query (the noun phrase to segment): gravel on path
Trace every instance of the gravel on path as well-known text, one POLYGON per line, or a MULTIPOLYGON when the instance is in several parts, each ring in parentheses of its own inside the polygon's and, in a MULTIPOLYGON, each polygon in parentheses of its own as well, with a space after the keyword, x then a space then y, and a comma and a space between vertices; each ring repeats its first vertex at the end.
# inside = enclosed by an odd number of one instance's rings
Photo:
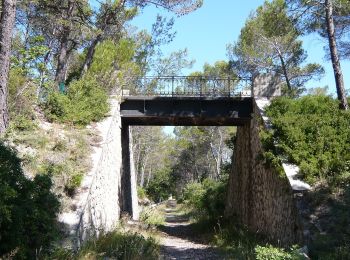
POLYGON ((169 200, 165 211, 166 216, 165 225, 160 227, 161 235, 160 239, 161 249, 161 254, 160 259, 191 259, 198 260, 207 259, 211 260, 218 259, 226 259, 219 251, 219 250, 212 246, 201 242, 199 237, 192 228, 192 226, 188 218, 177 214, 176 207, 176 200, 169 200))

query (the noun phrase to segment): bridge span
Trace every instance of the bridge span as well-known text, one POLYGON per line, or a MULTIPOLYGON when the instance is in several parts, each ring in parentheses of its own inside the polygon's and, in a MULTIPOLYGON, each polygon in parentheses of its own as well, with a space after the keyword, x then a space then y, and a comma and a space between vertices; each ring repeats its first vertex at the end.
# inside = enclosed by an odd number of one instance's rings
POLYGON ((264 150, 260 137, 260 129, 265 127, 260 109, 256 103, 255 97, 256 93, 273 96, 275 92, 271 90, 270 81, 267 77, 267 84, 254 85, 255 89, 250 85, 248 80, 238 79, 228 79, 184 77, 167 77, 163 78, 148 78, 143 85, 139 85, 138 89, 124 90, 120 106, 122 153, 122 184, 123 210, 137 218, 136 177, 133 168, 133 160, 132 156, 130 126, 139 125, 228 126, 237 126, 237 132, 228 186, 226 205, 226 218, 232 218, 246 226, 253 232, 258 232, 283 245, 291 245, 301 241, 301 230, 292 188, 286 176, 282 176, 278 169, 264 160, 264 150))

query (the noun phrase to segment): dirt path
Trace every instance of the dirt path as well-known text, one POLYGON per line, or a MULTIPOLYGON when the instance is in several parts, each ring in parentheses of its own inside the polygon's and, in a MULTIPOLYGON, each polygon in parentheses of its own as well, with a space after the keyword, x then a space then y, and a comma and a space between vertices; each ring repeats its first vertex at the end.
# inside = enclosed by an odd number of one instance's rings
POLYGON ((219 252, 218 250, 209 245, 201 243, 199 236, 196 235, 189 222, 188 218, 178 214, 176 207, 176 201, 172 200, 167 203, 166 213, 166 222, 164 226, 160 227, 161 235, 160 241, 161 247, 161 255, 160 259, 193 259, 197 260, 202 259, 226 259, 219 252))

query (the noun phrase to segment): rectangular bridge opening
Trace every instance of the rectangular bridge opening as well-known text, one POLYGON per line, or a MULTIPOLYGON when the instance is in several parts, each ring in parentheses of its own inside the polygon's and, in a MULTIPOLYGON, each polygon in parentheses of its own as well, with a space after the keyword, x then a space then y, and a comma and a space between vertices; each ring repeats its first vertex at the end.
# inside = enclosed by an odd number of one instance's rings
POLYGON ((229 173, 233 148, 233 142, 236 131, 236 127, 228 126, 164 126, 140 126, 130 126, 130 132, 132 137, 131 148, 137 183, 139 194, 139 202, 143 205, 147 205, 151 202, 158 203, 167 200, 170 198, 184 200, 186 195, 186 191, 192 186, 197 186, 204 185, 203 183, 210 182, 214 185, 225 182, 229 173))

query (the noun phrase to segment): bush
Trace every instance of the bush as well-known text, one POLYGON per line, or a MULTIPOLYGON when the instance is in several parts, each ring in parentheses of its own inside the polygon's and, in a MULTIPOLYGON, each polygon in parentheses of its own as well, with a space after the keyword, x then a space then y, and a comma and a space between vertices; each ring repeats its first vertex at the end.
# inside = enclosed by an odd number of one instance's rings
POLYGON ((67 94, 63 94, 56 92, 49 93, 47 100, 43 105, 47 117, 51 120, 56 120, 62 122, 82 125, 86 125, 93 121, 101 120, 105 116, 109 109, 108 102, 108 98, 106 93, 99 85, 95 79, 85 77, 82 79, 71 83, 68 88, 67 94))
POLYGON ((271 138, 277 144, 273 152, 277 156, 281 159, 289 161, 300 166, 301 173, 308 182, 313 183, 317 180, 324 178, 335 184, 339 182, 347 182, 343 178, 350 175, 350 155, 348 145, 350 142, 350 112, 338 109, 338 101, 328 96, 319 95, 317 96, 307 96, 297 99, 291 99, 284 97, 275 99, 266 111, 268 116, 271 118, 273 131, 271 138))
POLYGON ((158 208, 152 207, 145 207, 141 213, 140 214, 140 221, 150 226, 159 226, 164 225, 165 221, 165 216, 162 211, 158 208))
POLYGON ((8 86, 9 90, 8 102, 10 114, 11 121, 15 120, 19 116, 26 119, 31 120, 34 115, 33 105, 36 104, 37 98, 37 87, 35 83, 30 80, 25 72, 22 67, 14 67, 10 69, 9 78, 9 82, 8 86))
POLYGON ((255 247, 256 259, 259 260, 293 260, 304 259, 298 252, 296 249, 293 249, 288 252, 284 249, 274 247, 270 245, 266 246, 259 246, 259 245, 255 247))
POLYGON ((208 178, 199 183, 196 182, 187 184, 183 192, 183 199, 185 203, 194 209, 194 214, 199 218, 205 218, 208 220, 213 220, 215 221, 223 217, 224 213, 226 200, 226 196, 227 178, 222 179, 224 180, 216 181, 208 178))
POLYGON ((156 202, 160 202, 165 200, 169 198, 170 194, 172 194, 173 190, 174 190, 171 176, 168 168, 164 168, 156 172, 146 189, 147 194, 152 200, 156 202))
POLYGON ((198 212, 202 211, 204 209, 203 200, 205 192, 206 192, 203 184, 198 182, 191 182, 193 183, 188 183, 185 187, 183 193, 183 199, 185 203, 193 208, 198 212))
POLYGON ((267 238, 260 234, 251 232, 245 227, 237 223, 231 219, 223 223, 218 225, 216 229, 215 228, 216 233, 214 237, 214 244, 222 248, 229 253, 232 259, 257 259, 261 260, 280 259, 305 259, 299 252, 299 247, 294 246, 290 249, 285 249, 270 245, 267 238))
POLYGON ((12 119, 10 122, 10 128, 16 131, 31 131, 36 129, 37 127, 36 123, 30 118, 22 114, 20 114, 16 116, 12 118, 12 119))
POLYGON ((0 143, 0 239, 0 255, 6 254, 15 251, 18 258, 25 258, 34 259, 38 250, 45 251, 56 237, 57 234, 56 217, 59 207, 59 203, 55 195, 50 191, 52 184, 50 177, 47 175, 38 175, 32 180, 27 179, 24 174, 21 167, 21 162, 14 151, 0 143))
POLYGON ((139 186, 137 188, 137 194, 139 199, 145 199, 146 197, 146 190, 143 188, 139 186))

